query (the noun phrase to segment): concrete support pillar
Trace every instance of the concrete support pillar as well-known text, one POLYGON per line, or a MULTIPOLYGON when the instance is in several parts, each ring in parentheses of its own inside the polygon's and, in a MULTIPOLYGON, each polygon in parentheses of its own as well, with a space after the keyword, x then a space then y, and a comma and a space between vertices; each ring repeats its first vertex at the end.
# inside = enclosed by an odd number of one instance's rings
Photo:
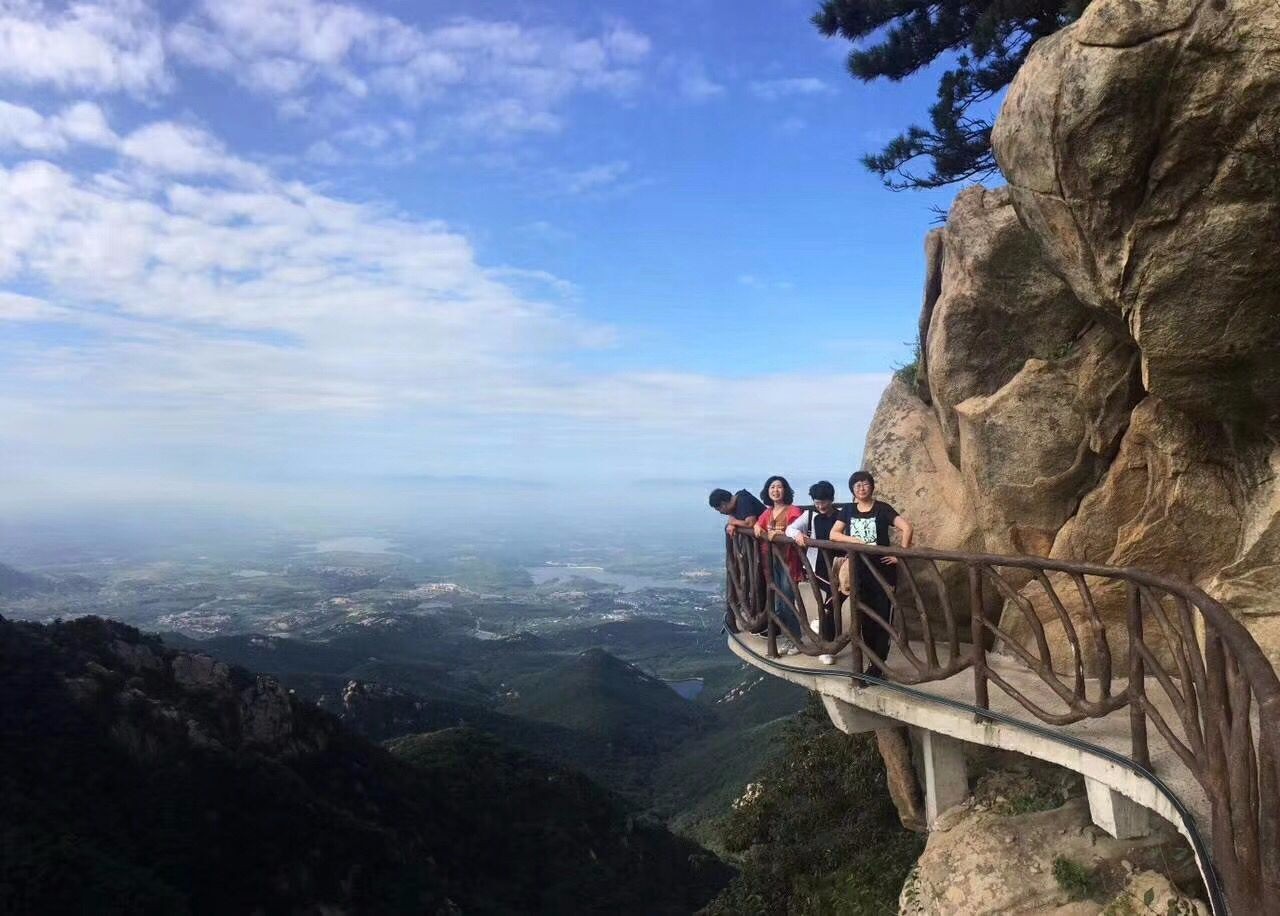
POLYGON ((1116 839, 1130 839, 1145 836, 1150 832, 1149 812, 1147 808, 1132 801, 1100 782, 1085 776, 1085 781, 1091 816, 1094 824, 1116 839))
POLYGON ((895 720, 884 717, 832 696, 820 694, 825 709, 836 728, 847 734, 854 734, 873 731, 880 729, 899 727, 900 723, 895 720))
POLYGON ((920 731, 922 756, 924 765, 924 782, 926 817, 928 825, 932 827, 940 814, 965 800, 969 794, 967 774, 962 742, 938 733, 923 729, 920 731))

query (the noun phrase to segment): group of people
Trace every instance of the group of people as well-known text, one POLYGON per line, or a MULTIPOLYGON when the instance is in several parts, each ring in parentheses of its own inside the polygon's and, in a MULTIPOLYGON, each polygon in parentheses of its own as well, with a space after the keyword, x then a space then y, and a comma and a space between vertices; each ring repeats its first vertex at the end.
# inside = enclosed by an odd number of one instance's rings
MULTIPOLYGON (((743 488, 734 493, 718 488, 710 492, 709 505, 727 517, 726 535, 750 533, 761 541, 764 574, 771 578, 774 588, 788 600, 775 600, 773 610, 785 633, 778 646, 784 654, 796 654, 802 624, 792 608, 805 610, 808 624, 825 642, 834 638, 835 620, 845 597, 856 589, 856 600, 891 625, 893 603, 881 582, 895 589, 898 557, 884 556, 869 558, 877 565, 878 577, 869 571, 856 576, 843 555, 829 559, 827 553, 812 546, 814 540, 891 546, 891 532, 897 530, 902 548, 912 546, 913 525, 890 505, 875 498, 875 479, 868 471, 853 472, 848 482, 853 501, 849 504, 836 504, 834 484, 822 479, 808 488, 812 506, 806 510, 794 505, 794 491, 785 477, 775 475, 767 479, 758 498, 743 488), (795 544, 775 552, 769 543, 785 537, 795 544), (802 561, 800 550, 807 550, 808 566, 802 561)), ((874 653, 866 673, 879 678, 882 674, 878 660, 886 657, 891 635, 874 617, 865 613, 861 615, 860 639, 874 653)), ((833 655, 819 655, 822 664, 835 664, 833 655)))

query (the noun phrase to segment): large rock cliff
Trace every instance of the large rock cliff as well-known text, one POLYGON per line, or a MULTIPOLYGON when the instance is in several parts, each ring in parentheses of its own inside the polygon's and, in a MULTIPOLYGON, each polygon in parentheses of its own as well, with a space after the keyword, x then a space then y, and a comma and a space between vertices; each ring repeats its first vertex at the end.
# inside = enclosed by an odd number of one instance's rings
MULTIPOLYGON (((929 237, 917 382, 895 381, 886 391, 867 437, 866 456, 884 495, 917 522, 922 545, 1139 566, 1198 584, 1239 616, 1274 660, 1280 657, 1280 312, 1280 9, 1268 0, 1095 0, 1077 23, 1038 43, 1010 90, 994 131, 994 148, 1008 187, 967 189, 957 197, 945 226, 929 237)), ((1099 610, 1112 620, 1124 619, 1123 595, 1101 593, 1099 610)), ((1063 639, 1052 608, 1037 607, 1053 638, 1063 639)), ((1006 616, 1007 627, 1020 639, 1030 639, 1027 628, 1006 616)), ((962 582, 949 581, 959 608, 967 605, 962 582)))

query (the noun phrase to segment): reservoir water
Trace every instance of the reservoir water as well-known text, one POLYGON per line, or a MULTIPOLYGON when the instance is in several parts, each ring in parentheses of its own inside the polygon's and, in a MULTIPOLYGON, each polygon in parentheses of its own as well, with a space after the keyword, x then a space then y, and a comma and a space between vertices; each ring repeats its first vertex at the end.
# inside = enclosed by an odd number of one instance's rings
POLYGON ((597 566, 531 566, 525 568, 536 585, 557 581, 569 581, 576 578, 588 579, 601 584, 617 586, 625 591, 634 591, 646 588, 683 589, 712 593, 720 588, 721 583, 714 578, 690 579, 679 576, 657 576, 612 572, 597 566))
POLYGON ((702 678, 691 678, 682 680, 666 682, 669 687, 686 700, 692 701, 696 699, 704 689, 704 682, 702 678))
POLYGON ((386 554, 392 552, 393 541, 385 538, 361 536, 349 536, 328 539, 317 542, 312 546, 312 550, 317 553, 326 553, 347 552, 373 554, 386 554))

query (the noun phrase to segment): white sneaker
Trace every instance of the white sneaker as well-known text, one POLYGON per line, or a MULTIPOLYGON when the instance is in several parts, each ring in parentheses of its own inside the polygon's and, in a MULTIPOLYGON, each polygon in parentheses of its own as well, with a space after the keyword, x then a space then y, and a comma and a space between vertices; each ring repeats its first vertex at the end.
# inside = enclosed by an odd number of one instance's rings
POLYGON ((820 622, 816 620, 810 620, 810 626, 811 630, 815 633, 820 633, 820 622))
POLYGON ((818 661, 824 665, 834 665, 836 660, 834 655, 828 654, 822 654, 818 656, 818 661))
POLYGON ((790 639, 779 639, 777 645, 780 655, 791 656, 799 654, 799 651, 790 639))

